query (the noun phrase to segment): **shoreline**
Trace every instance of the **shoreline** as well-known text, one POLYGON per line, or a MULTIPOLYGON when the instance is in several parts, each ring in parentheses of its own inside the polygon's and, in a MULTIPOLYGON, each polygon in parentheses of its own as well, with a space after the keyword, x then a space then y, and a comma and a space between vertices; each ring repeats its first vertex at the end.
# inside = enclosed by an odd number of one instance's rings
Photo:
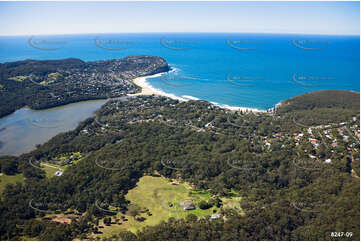
POLYGON ((138 96, 142 95, 147 96, 155 95, 169 97, 169 98, 181 101, 187 101, 189 100, 176 96, 177 95, 167 93, 155 88, 148 83, 146 79, 149 78, 159 77, 166 72, 161 72, 163 73, 160 73, 152 75, 140 77, 138 77, 132 80, 133 83, 141 88, 141 92, 140 92, 133 94, 127 94, 127 96, 138 96))
MULTIPOLYGON (((169 93, 167 93, 154 87, 147 82, 147 78, 151 78, 158 77, 167 72, 163 72, 161 73, 160 73, 148 76, 138 77, 132 80, 133 83, 141 88, 141 92, 133 94, 127 94, 127 96, 138 96, 142 95, 147 96, 155 95, 162 96, 177 100, 181 102, 186 102, 192 100, 202 100, 200 99, 185 95, 181 97, 179 97, 173 94, 169 93)), ((224 104, 225 105, 214 102, 211 102, 206 100, 204 100, 218 107, 232 111, 252 112, 257 113, 267 113, 267 111, 265 110, 259 110, 259 109, 243 107, 231 106, 224 104)))

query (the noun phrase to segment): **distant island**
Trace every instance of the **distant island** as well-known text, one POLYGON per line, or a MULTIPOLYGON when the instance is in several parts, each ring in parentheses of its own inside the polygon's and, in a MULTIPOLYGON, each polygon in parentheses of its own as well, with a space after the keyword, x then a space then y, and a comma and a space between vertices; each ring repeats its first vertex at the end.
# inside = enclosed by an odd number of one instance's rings
POLYGON ((151 56, 131 56, 121 59, 104 60, 85 62, 79 59, 73 58, 58 60, 28 60, 13 62, 9 62, 0 64, 0 117, 7 115, 22 107, 27 106, 33 109, 44 109, 81 101, 96 99, 102 99, 118 97, 131 93, 135 93, 139 91, 137 86, 133 84, 131 80, 138 77, 151 75, 168 71, 170 68, 163 58, 151 56))

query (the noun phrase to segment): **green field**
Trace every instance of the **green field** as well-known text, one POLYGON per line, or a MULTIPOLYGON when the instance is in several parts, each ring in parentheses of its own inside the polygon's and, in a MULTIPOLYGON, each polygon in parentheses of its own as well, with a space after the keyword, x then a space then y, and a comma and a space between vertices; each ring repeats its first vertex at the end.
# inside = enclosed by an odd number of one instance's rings
POLYGON ((55 172, 59 171, 61 168, 61 166, 56 164, 46 163, 42 162, 44 163, 41 163, 41 168, 45 171, 47 179, 48 178, 50 178, 54 176, 55 174, 55 172), (49 165, 51 166, 46 166, 49 165), (52 166, 54 167, 49 167, 52 166), (56 167, 58 168, 53 168, 56 167))
POLYGON ((22 174, 10 175, 6 175, 2 173, 0 173, 0 195, 3 192, 7 184, 15 184, 17 182, 21 182, 21 184, 24 180, 24 176, 23 178, 22 174))
POLYGON ((45 85, 56 81, 60 76, 63 76, 60 73, 56 72, 54 73, 50 73, 47 75, 47 79, 39 83, 42 85, 45 85))
MULTIPOLYGON (((80 152, 70 152, 72 153, 63 154, 59 156, 54 158, 53 161, 58 161, 63 162, 67 161, 70 157, 70 156, 74 155, 72 156, 77 156, 78 158, 78 160, 73 160, 73 164, 75 164, 83 158, 80 152)), ((67 166, 66 164, 65 166, 67 166)))
POLYGON ((18 76, 9 78, 7 79, 15 81, 19 82, 22 82, 28 77, 26 76, 18 76))
POLYGON ((64 170, 68 167, 75 164, 81 160, 83 158, 80 152, 71 152, 73 153, 63 154, 47 162, 43 162, 41 163, 41 167, 46 173, 46 177, 49 178, 53 177, 54 176, 56 171, 63 170, 64 170), (75 159, 72 160, 72 164, 67 164, 67 160, 69 160, 70 156, 73 156, 71 155, 76 156, 79 158, 77 160, 75 159))
POLYGON ((158 224, 162 221, 167 221, 171 216, 177 219, 184 218, 191 213, 201 217, 213 214, 213 209, 220 211, 215 206, 211 208, 204 210, 199 209, 197 205, 198 201, 203 200, 208 200, 212 195, 206 191, 192 191, 191 187, 186 183, 181 183, 178 185, 172 185, 168 179, 160 177, 144 176, 139 181, 134 189, 130 190, 126 196, 133 206, 138 206, 142 210, 148 209, 152 215, 150 217, 145 211, 139 215, 147 219, 141 223, 128 214, 122 215, 129 221, 123 221, 121 212, 112 217, 113 222, 117 218, 121 224, 113 224, 110 226, 105 226, 101 220, 98 224, 105 227, 98 230, 104 233, 95 235, 93 237, 108 238, 114 234, 118 234, 122 230, 128 230, 135 232, 145 226, 150 226, 158 224), (192 203, 196 205, 196 209, 185 211, 183 206, 180 205, 181 202, 192 203), (169 203, 173 203, 170 208, 169 203), (191 190, 193 194, 189 194, 191 190))

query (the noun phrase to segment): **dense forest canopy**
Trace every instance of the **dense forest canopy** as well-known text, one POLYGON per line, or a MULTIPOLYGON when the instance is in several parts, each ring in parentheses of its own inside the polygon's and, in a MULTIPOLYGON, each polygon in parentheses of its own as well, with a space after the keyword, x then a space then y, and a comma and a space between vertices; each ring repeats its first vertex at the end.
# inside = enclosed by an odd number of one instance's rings
POLYGON ((301 110, 312 110, 318 108, 335 108, 355 110, 360 110, 360 97, 359 93, 349 91, 337 90, 323 90, 319 91, 308 93, 288 99, 282 102, 278 110, 281 113, 292 111, 301 110))
POLYGON ((197 189, 211 192, 213 202, 222 197, 231 197, 235 191, 242 197, 239 205, 243 210, 221 208, 221 218, 213 219, 191 215, 184 219, 171 218, 154 226, 149 226, 137 232, 122 231, 108 239, 121 240, 337 240, 359 240, 360 184, 359 175, 359 142, 355 135, 359 129, 360 116, 358 106, 359 94, 342 91, 327 91, 308 94, 288 100, 274 113, 252 113, 232 112, 203 101, 181 102, 164 97, 148 96, 129 97, 125 99, 108 101, 93 117, 82 122, 75 130, 58 135, 32 152, 16 157, 1 157, 1 172, 8 175, 22 173, 26 179, 24 184, 8 185, 2 195, 0 203, 0 239, 5 240, 35 239, 44 240, 66 240, 91 238, 98 230, 98 219, 104 219, 104 224, 109 224, 109 212, 97 208, 97 201, 103 204, 112 204, 112 209, 127 214, 132 206, 125 196, 144 175, 157 175, 187 182, 197 189), (66 168, 63 175, 47 178, 43 170, 33 165, 43 162, 57 163, 57 157, 79 151, 83 158, 66 168), (78 217, 69 224, 45 220, 47 213, 70 213, 78 217), (331 232, 353 232, 351 237, 331 237, 331 232), (310 123, 300 118, 311 114, 313 109, 318 111, 310 123), (346 139, 341 135, 340 130, 355 132, 346 139), (312 143, 312 139, 320 142, 318 146, 312 143), (326 105, 326 99, 335 101, 326 105))

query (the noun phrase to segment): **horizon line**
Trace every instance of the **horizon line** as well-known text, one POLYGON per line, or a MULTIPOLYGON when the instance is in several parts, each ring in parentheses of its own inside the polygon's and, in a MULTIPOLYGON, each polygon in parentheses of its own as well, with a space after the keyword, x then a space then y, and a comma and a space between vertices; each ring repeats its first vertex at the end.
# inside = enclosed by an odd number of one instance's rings
POLYGON ((41 36, 59 36, 72 35, 76 35, 109 34, 269 34, 290 35, 312 35, 333 36, 356 36, 360 37, 360 33, 356 34, 347 34, 325 33, 311 33, 289 32, 285 33, 273 32, 102 32, 94 32, 92 33, 68 33, 46 34, 23 34, 5 35, 1 35, 0 33, 0 37, 20 37, 41 36))

